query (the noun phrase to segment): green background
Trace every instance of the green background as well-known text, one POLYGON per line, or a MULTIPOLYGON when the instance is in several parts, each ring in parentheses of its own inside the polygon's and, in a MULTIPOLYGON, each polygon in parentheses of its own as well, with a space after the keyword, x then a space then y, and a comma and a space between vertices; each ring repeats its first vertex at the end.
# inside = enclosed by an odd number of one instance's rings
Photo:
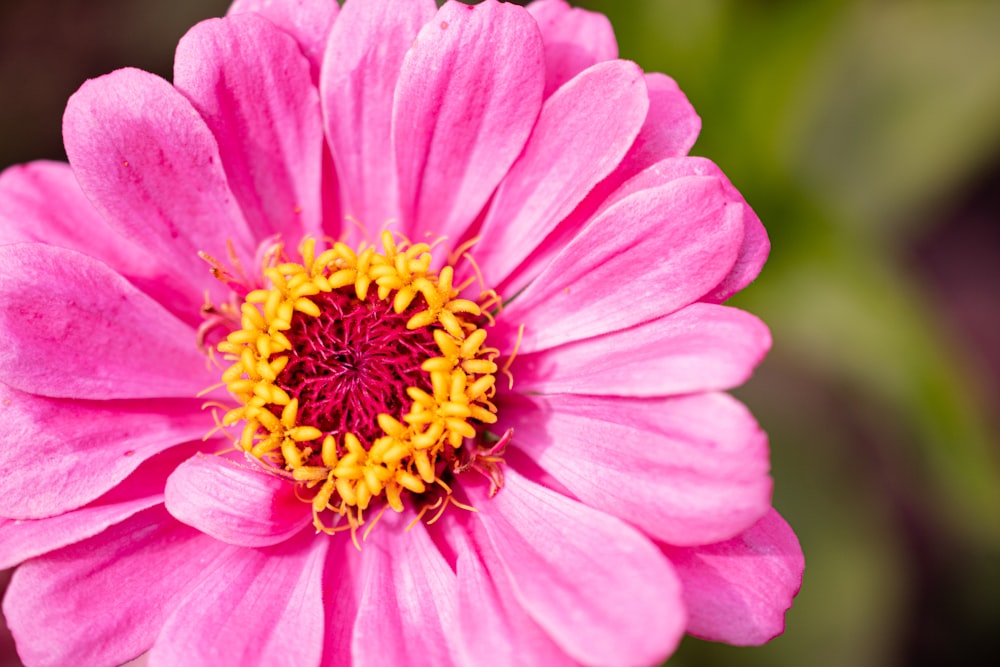
MULTIPOLYGON (((733 302, 761 316, 774 330, 774 350, 747 386, 738 391, 771 435, 776 505, 800 535, 808 564, 803 589, 787 619, 787 633, 763 648, 734 648, 686 639, 670 665, 846 666, 987 665, 997 654, 994 632, 1000 628, 1000 421, 1000 23, 1000 3, 993 0, 580 0, 576 4, 606 13, 615 25, 622 56, 675 77, 703 119, 703 133, 693 152, 716 160, 759 213, 772 236, 772 256, 760 278, 733 302)), ((212 0, 7 0, 0 9, 0 166, 43 157, 62 159, 59 125, 64 102, 84 79, 128 64, 169 76, 175 42, 196 20, 221 14, 228 3, 212 0)), ((8 639, 0 639, 0 664, 14 664, 8 639)))

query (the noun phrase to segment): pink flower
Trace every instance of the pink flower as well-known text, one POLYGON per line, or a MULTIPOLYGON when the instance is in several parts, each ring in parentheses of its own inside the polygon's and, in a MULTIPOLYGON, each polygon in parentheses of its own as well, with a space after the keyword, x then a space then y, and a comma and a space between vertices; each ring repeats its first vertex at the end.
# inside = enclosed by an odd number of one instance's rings
POLYGON ((674 81, 621 60, 606 18, 549 0, 525 8, 489 0, 475 7, 427 0, 304 0, 236 0, 227 17, 198 24, 178 44, 173 85, 142 71, 123 69, 84 84, 67 105, 63 132, 70 164, 32 163, 0 175, 0 363, 4 441, 0 455, 0 568, 18 564, 3 606, 21 656, 28 665, 116 665, 147 652, 153 665, 652 665, 669 656, 684 633, 734 644, 760 644, 780 633, 804 566, 796 537, 770 506, 767 440, 745 408, 722 392, 743 382, 770 346, 768 329, 752 315, 719 304, 757 276, 770 247, 758 219, 720 171, 705 159, 686 157, 701 124, 674 81))

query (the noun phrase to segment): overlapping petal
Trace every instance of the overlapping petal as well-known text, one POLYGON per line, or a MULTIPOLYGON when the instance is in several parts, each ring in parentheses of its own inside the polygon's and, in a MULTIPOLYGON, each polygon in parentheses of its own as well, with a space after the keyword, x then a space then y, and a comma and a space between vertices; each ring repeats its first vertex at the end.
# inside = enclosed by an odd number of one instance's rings
POLYGON ((139 245, 130 241, 110 227, 84 195, 71 168, 65 163, 38 161, 13 166, 0 173, 0 245, 16 243, 37 242, 77 251, 102 261, 184 320, 195 324, 200 318, 190 312, 190 301, 202 296, 190 288, 162 280, 170 272, 162 266, 158 258, 152 257, 139 245))
POLYGON ((729 200, 721 183, 714 178, 692 177, 677 179, 660 188, 642 190, 622 200, 589 223, 553 260, 539 276, 503 310, 502 319, 508 326, 525 325, 521 349, 530 352, 626 328, 669 313, 695 301, 730 273, 742 241, 742 210, 729 200))
POLYGON ((126 275, 132 272, 148 259, 140 248, 112 230, 83 194, 70 167, 63 162, 37 161, 28 164, 12 166, 0 173, 0 244, 39 242, 78 251, 98 259, 126 275))
POLYGON ((201 584, 175 603, 150 654, 151 665, 211 665, 221 667, 237 667, 254 664, 282 667, 314 667, 319 666, 323 650, 324 613, 322 582, 328 541, 315 539, 311 531, 305 531, 294 538, 265 549, 241 549, 215 568, 205 573, 201 584))
POLYGON ((227 181, 255 240, 279 234, 300 239, 304 234, 321 235, 321 160, 324 141, 318 91, 313 87, 308 63, 293 38, 253 12, 202 22, 190 30, 177 46, 174 69, 174 86, 192 102, 217 142, 227 181))
POLYGON ((251 12, 260 14, 294 37, 312 64, 313 79, 317 78, 328 34, 338 15, 339 4, 330 0, 234 0, 226 14, 230 16, 242 13, 251 12))
POLYGON ((196 345, 195 331, 103 263, 76 252, 41 244, 14 244, 0 247, 0 328, 6 343, 0 347, 0 372, 5 383, 19 390, 53 397, 114 399, 120 398, 193 397, 214 381, 196 345))
POLYGON ((445 667, 456 664, 451 651, 451 630, 455 625, 457 588, 455 574, 431 539, 424 524, 417 523, 409 532, 404 532, 405 524, 399 517, 386 517, 393 524, 371 534, 366 543, 363 571, 358 574, 364 580, 359 609, 351 641, 352 653, 355 667, 394 667, 403 664, 419 667, 445 667))
POLYGON ((85 83, 68 101, 62 128, 66 151, 81 189, 111 227, 162 261, 172 272, 165 277, 201 294, 205 288, 218 289, 198 251, 225 259, 229 242, 242 257, 253 257, 257 246, 227 181, 216 139, 190 102, 167 82, 154 75, 136 69, 122 69, 85 83))
POLYGON ((491 570, 503 571, 494 551, 479 548, 468 533, 476 524, 471 521, 449 533, 457 552, 456 572, 458 583, 458 616, 459 630, 455 635, 456 651, 460 664, 474 665, 486 655, 494 667, 573 667, 578 664, 549 637, 516 600, 510 587, 492 576, 483 563, 483 559, 491 559, 491 570))
POLYGON ((606 16, 580 8, 573 8, 564 0, 537 0, 526 7, 538 23, 544 41, 546 78, 545 93, 546 97, 580 72, 597 63, 615 59, 618 55, 618 46, 611 23, 606 16))
POLYGON ((695 636, 736 645, 760 645, 784 632, 784 617, 800 587, 804 566, 802 550, 793 531, 776 511, 770 510, 767 515, 740 535, 722 543, 688 548, 664 547, 664 551, 671 559, 683 584, 684 601, 689 613, 688 632, 695 636))
MULTIPOLYGON (((122 482, 96 500, 78 509, 39 519, 0 519, 0 569, 8 568, 30 559, 91 537, 141 511, 162 503, 166 478, 176 465, 195 451, 191 445, 173 448, 147 460, 122 482)), ((1 493, 6 497, 10 493, 4 489, 1 493)))
POLYGON ((513 364, 519 392, 565 393, 630 396, 665 396, 696 392, 729 389, 745 381, 770 347, 771 339, 767 327, 756 317, 740 310, 712 304, 693 304, 670 315, 627 329, 537 352, 519 355, 513 364))
POLYGON ((223 577, 238 548, 219 542, 173 520, 160 505, 142 512, 92 538, 26 562, 15 571, 2 606, 22 659, 28 664, 43 667, 62 667, 69 664, 106 665, 123 664, 150 649, 169 614, 189 590, 197 590, 208 577, 223 577))
POLYGON ((241 546, 258 547, 274 545, 290 538, 310 523, 311 515, 308 505, 299 500, 295 493, 295 486, 288 479, 265 473, 262 467, 237 463, 225 458, 201 455, 193 457, 177 467, 166 485, 166 507, 175 518, 221 541, 241 546))
POLYGON ((522 7, 490 0, 474 7, 451 0, 424 26, 404 59, 394 101, 392 135, 399 177, 402 232, 412 239, 424 239, 424 233, 457 241, 474 220, 524 146, 540 111, 544 84, 543 47, 536 23, 522 7))
POLYGON ((641 71, 635 64, 625 61, 612 61, 592 66, 570 81, 545 102, 537 123, 520 157, 511 167, 492 202, 479 234, 483 240, 476 248, 475 255, 490 285, 502 286, 506 278, 584 197, 590 189, 611 172, 630 148, 646 116, 648 101, 641 71))
POLYGON ((490 500, 476 490, 470 491, 474 503, 489 509, 476 514, 487 539, 478 543, 479 549, 492 552, 501 569, 489 570, 498 586, 510 586, 520 604, 566 653, 585 665, 613 667, 655 665, 672 652, 681 636, 686 620, 678 581, 670 566, 646 538, 620 521, 534 483, 508 467, 504 489, 490 500))
POLYGON ((399 219, 399 188, 391 137, 393 101, 403 59, 423 25, 436 14, 434 0, 419 0, 402 3, 391 0, 353 0, 346 4, 331 32, 323 63, 321 86, 326 130, 340 182, 343 213, 364 227, 373 230, 399 219))
POLYGON ((323 667, 338 667, 351 664, 352 637, 365 582, 360 579, 361 570, 360 563, 365 556, 363 550, 359 552, 350 539, 332 541, 328 548, 324 577, 323 596, 325 619, 323 667))
POLYGON ((647 534, 668 543, 698 545, 729 539, 749 527, 770 509, 771 489, 766 438, 746 409, 735 400, 723 394, 698 394, 667 399, 646 399, 565 395, 535 396, 521 404, 504 406, 504 426, 514 427, 516 445, 569 490, 578 499, 635 525, 647 534))

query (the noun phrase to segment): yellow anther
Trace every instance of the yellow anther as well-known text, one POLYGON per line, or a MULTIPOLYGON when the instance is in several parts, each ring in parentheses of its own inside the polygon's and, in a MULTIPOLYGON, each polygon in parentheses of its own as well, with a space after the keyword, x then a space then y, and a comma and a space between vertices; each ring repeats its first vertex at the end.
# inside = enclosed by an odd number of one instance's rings
POLYGON ((389 436, 395 438, 399 438, 403 437, 406 431, 406 427, 397 420, 391 416, 383 413, 377 414, 377 422, 380 428, 389 436))
POLYGON ((228 391, 233 394, 244 394, 253 392, 255 384, 252 380, 244 379, 239 379, 227 384, 228 391))
POLYGON ((270 290, 261 289, 250 291, 245 298, 246 303, 250 304, 257 303, 262 303, 266 302, 270 294, 270 290))
POLYGON ((298 399, 296 398, 290 400, 284 407, 280 419, 281 423, 284 428, 289 430, 295 427, 298 408, 298 399))
POLYGON ((404 509, 401 497, 401 489, 399 484, 390 484, 385 487, 385 493, 387 502, 392 509, 398 513, 401 513, 404 509))
POLYGON ((320 308, 312 301, 304 297, 302 297, 295 300, 294 305, 294 310, 315 317, 319 317, 321 313, 320 308))
POLYGON ((365 486, 370 490, 372 495, 378 495, 381 493, 383 486, 383 480, 380 479, 376 471, 376 468, 367 467, 363 470, 365 486))
POLYGON ((269 336, 262 334, 256 339, 256 346, 257 352, 261 358, 266 359, 269 357, 272 351, 271 339, 269 336))
POLYGON ((303 259, 303 265, 307 271, 311 271, 315 255, 315 239, 309 238, 305 238, 300 246, 300 254, 303 259))
POLYGON ((242 326, 246 329, 257 329, 262 330, 266 328, 265 320, 259 309, 250 303, 245 302, 241 307, 242 319, 242 326))
POLYGON ((333 494, 336 489, 335 483, 332 481, 327 481, 320 489, 314 497, 312 501, 312 505, 314 512, 321 512, 326 509, 333 494))
POLYGON ((419 477, 404 471, 400 471, 395 478, 398 484, 414 493, 420 494, 426 492, 426 487, 419 477))
POLYGON ((287 434, 293 441, 302 442, 314 440, 324 437, 322 431, 314 427, 308 426, 299 426, 287 431, 287 434))
POLYGON ((243 419, 244 419, 246 410, 245 408, 237 408, 227 412, 223 417, 222 422, 223 426, 230 426, 243 419))
POLYGON ((296 468, 292 472, 292 477, 298 481, 311 481, 325 479, 328 475, 328 471, 326 468, 313 466, 304 466, 296 468))
POLYGON ((284 301, 278 306, 277 313, 277 318, 275 318, 275 322, 285 325, 289 325, 294 314, 294 304, 288 301, 284 301))
POLYGON ((357 505, 357 497, 355 493, 354 487, 349 480, 338 476, 335 483, 337 492, 347 505, 357 505))
POLYGON ((492 389, 495 384, 495 376, 491 375, 484 375, 476 380, 471 386, 467 388, 467 394, 471 400, 476 400, 485 395, 492 389))
POLYGON ((267 430, 272 432, 279 431, 281 428, 280 420, 276 417, 268 410, 262 408, 256 416, 256 418, 267 430))
POLYGON ((294 441, 290 439, 284 439, 281 445, 281 452, 286 464, 292 469, 300 467, 304 465, 304 461, 301 452, 294 441))
POLYGON ((434 468, 430 461, 428 454, 426 450, 419 450, 414 452, 413 457, 413 461, 422 480, 427 483, 433 482, 435 478, 434 468))
POLYGON ((462 362, 461 367, 465 372, 473 374, 493 374, 497 372, 498 368, 494 362, 486 359, 470 359, 462 362))
POLYGON ((446 309, 442 309, 437 315, 437 319, 447 332, 453 336, 460 338, 464 336, 464 330, 460 321, 452 312, 446 309))
POLYGON ((242 450, 248 451, 252 449, 254 441, 254 436, 255 436, 259 426, 255 421, 248 421, 244 427, 242 432, 239 444, 242 450))
POLYGON ((223 374, 221 378, 222 382, 228 385, 240 378, 243 373, 243 367, 241 362, 237 362, 229 367, 223 374))
POLYGON ((350 285, 354 283, 358 272, 354 269, 343 269, 334 273, 328 278, 328 282, 332 289, 338 289, 350 285))
POLYGON ((292 289, 289 295, 289 299, 296 300, 302 298, 319 294, 321 291, 320 287, 316 284, 315 279, 311 280, 304 276, 298 276, 303 278, 302 284, 297 286, 292 289))
POLYGON ((474 358, 485 341, 487 333, 484 329, 477 329, 469 335, 461 344, 460 353, 461 357, 466 360, 474 358))
POLYGON ((366 451, 361 444, 359 439, 352 433, 347 433, 344 437, 344 444, 349 453, 352 454, 363 457, 365 455, 366 451))
POLYGON ((323 441, 321 451, 321 457, 324 465, 330 468, 336 467, 338 462, 336 442, 332 435, 327 435, 323 441))
POLYGON ((287 283, 283 275, 277 267, 270 267, 263 270, 264 275, 269 279, 275 289, 280 295, 287 292, 287 283))
POLYGON ((465 418, 470 417, 472 413, 469 406, 461 403, 447 402, 440 407, 439 414, 444 417, 465 418))
POLYGON ((277 289, 270 290, 264 303, 263 313, 266 321, 271 322, 278 318, 278 309, 282 302, 283 296, 277 289))
POLYGON ((408 320, 406 326, 408 330, 413 330, 429 326, 435 323, 437 318, 436 318, 435 314, 428 310, 425 310, 415 315, 408 320))
POLYGON ((406 310, 415 298, 417 293, 411 286, 402 286, 396 294, 393 303, 394 312, 400 314, 406 310))
POLYGON ((374 491, 372 491, 363 480, 358 482, 355 487, 356 499, 356 505, 363 510, 368 508, 374 491))

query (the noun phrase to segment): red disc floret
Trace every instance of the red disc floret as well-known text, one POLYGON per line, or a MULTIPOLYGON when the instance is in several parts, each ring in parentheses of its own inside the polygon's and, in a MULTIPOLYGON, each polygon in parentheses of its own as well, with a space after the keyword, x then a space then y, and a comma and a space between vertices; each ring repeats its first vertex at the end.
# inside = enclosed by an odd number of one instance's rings
POLYGON ((408 316, 394 313, 391 303, 371 293, 362 302, 352 294, 337 290, 311 297, 322 313, 317 317, 300 317, 293 319, 291 329, 284 333, 292 344, 287 365, 274 382, 299 402, 298 419, 340 440, 347 433, 354 433, 363 443, 370 443, 383 434, 375 418, 381 413, 395 416, 406 413, 410 402, 405 389, 412 386, 431 391, 429 375, 420 368, 422 362, 438 353, 431 330, 423 327, 411 331, 405 327, 408 316))

